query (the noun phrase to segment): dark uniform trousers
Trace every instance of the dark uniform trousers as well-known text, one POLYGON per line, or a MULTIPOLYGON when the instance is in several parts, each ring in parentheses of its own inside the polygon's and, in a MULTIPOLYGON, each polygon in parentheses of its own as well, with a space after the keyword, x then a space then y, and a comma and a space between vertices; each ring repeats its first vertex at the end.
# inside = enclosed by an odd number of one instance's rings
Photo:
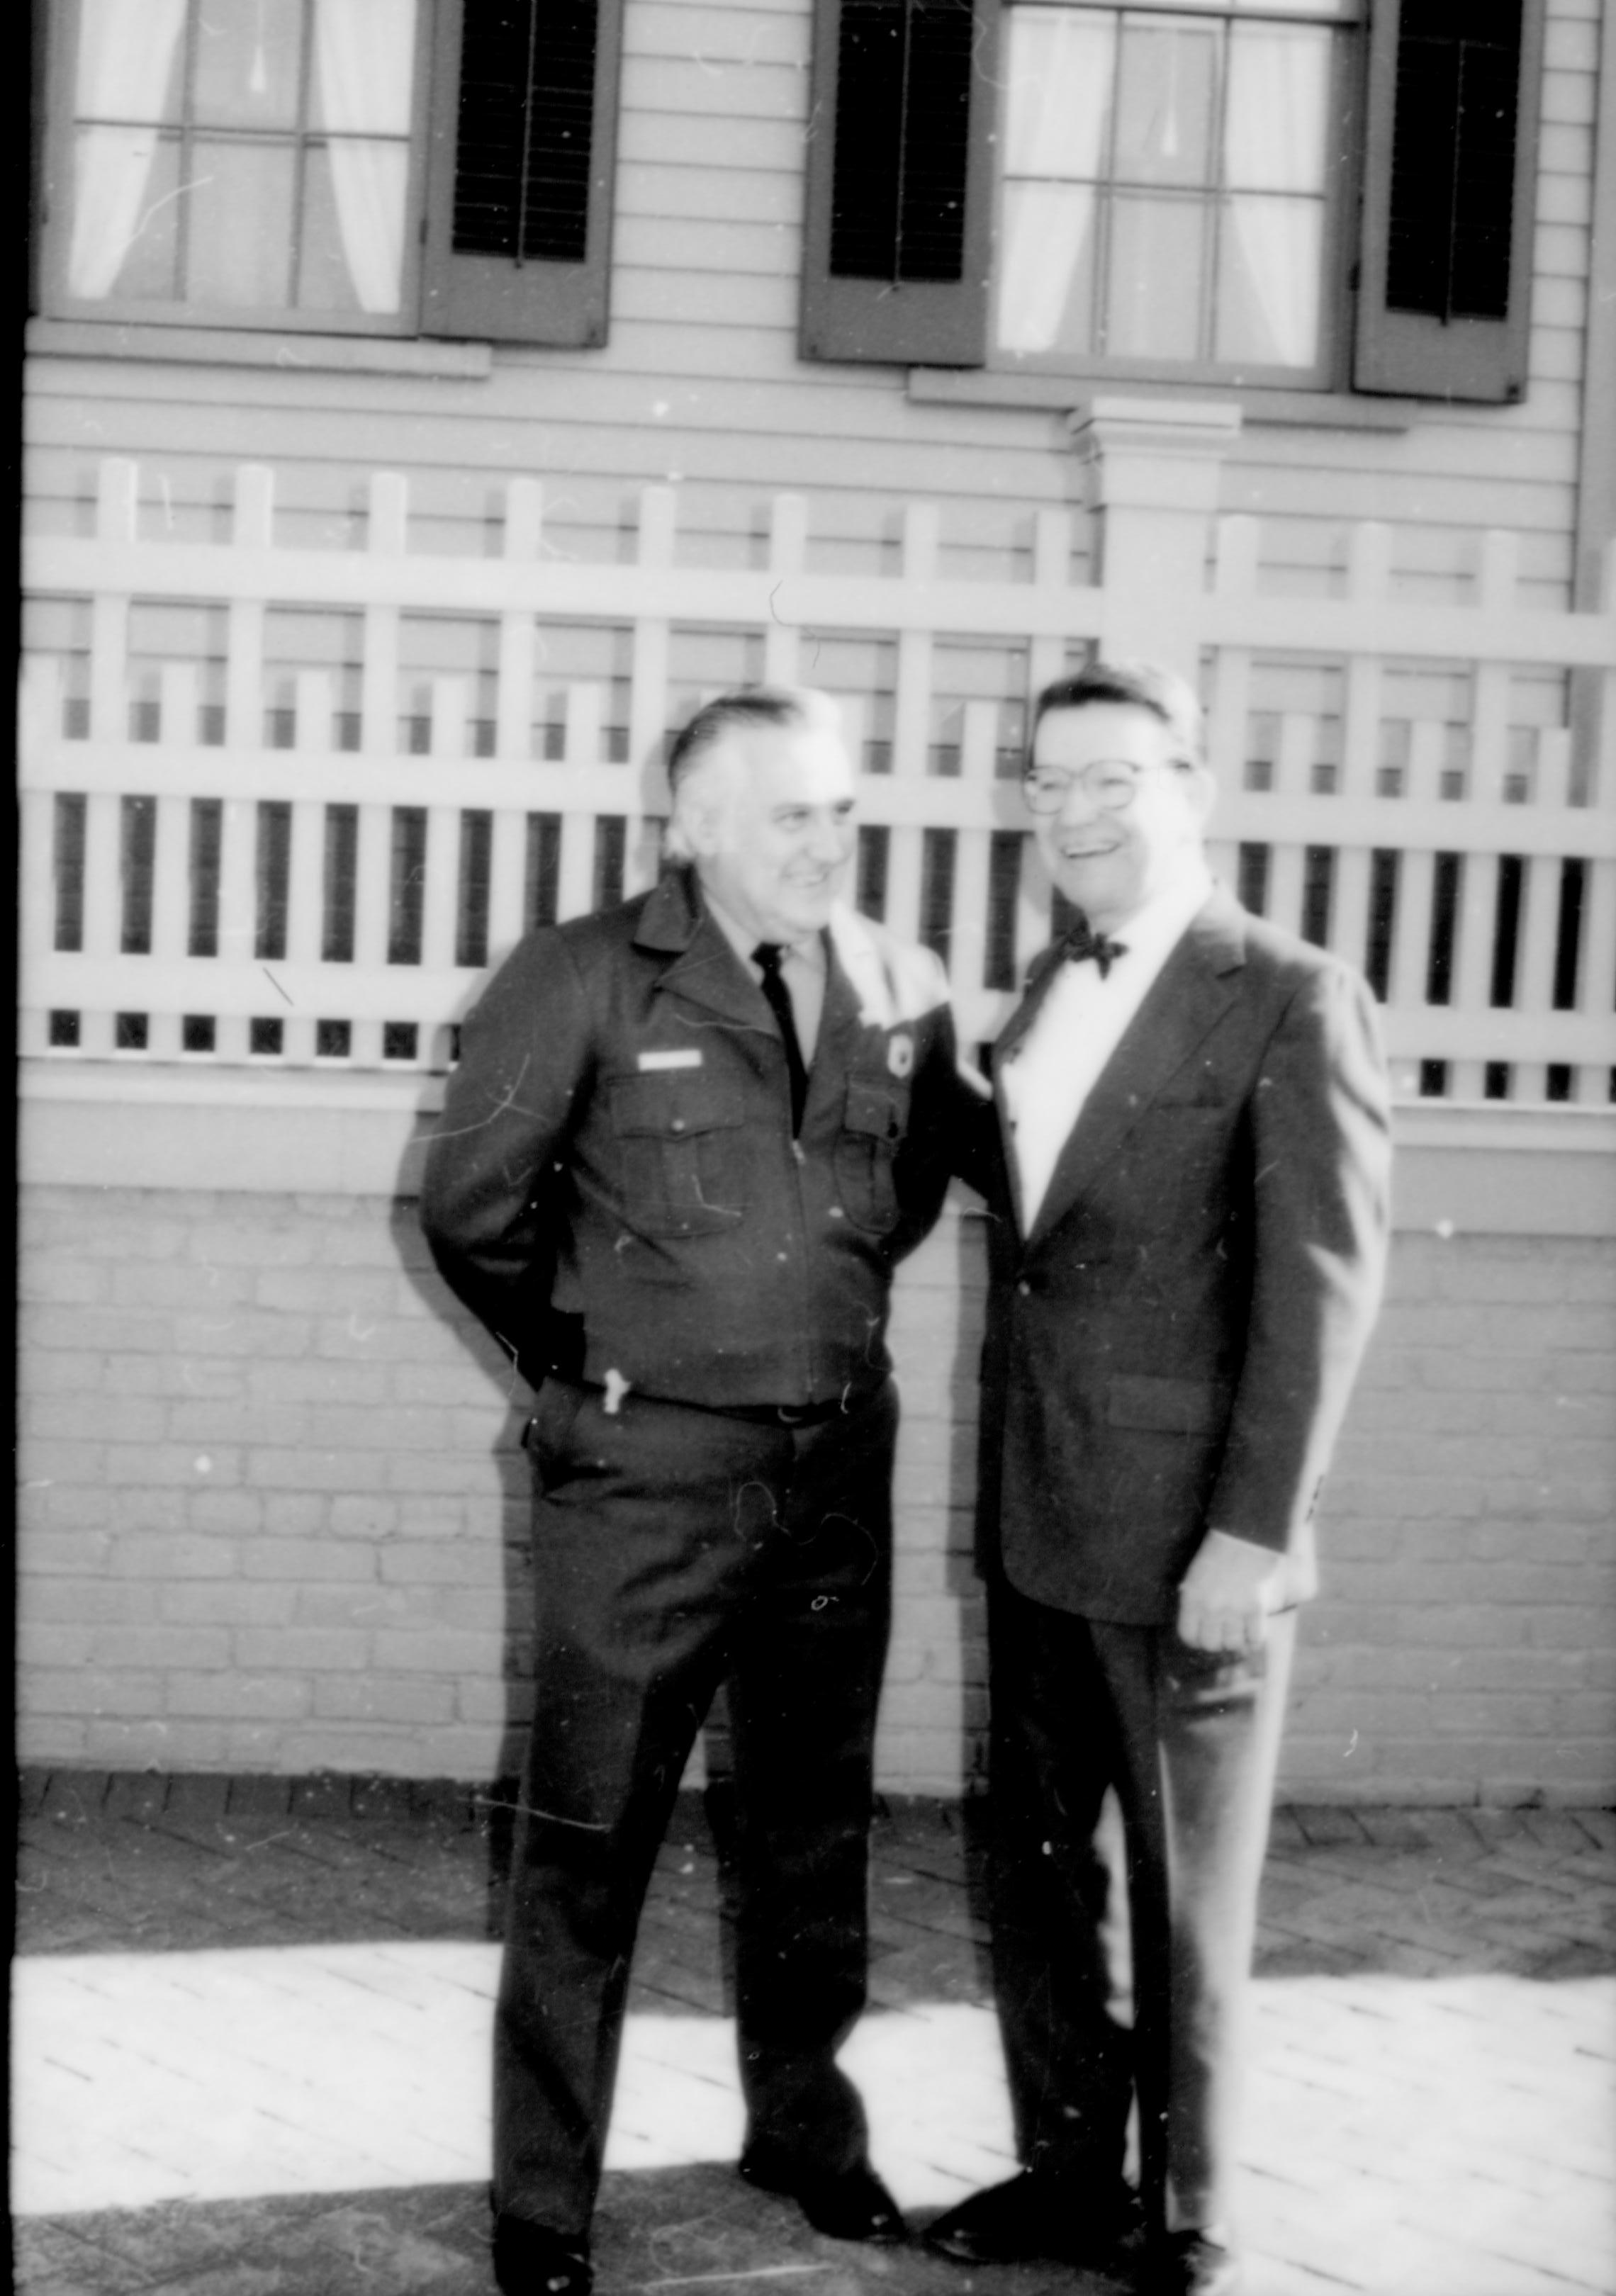
POLYGON ((1025 1598, 1000 1579, 990 1590, 995 1979, 1021 2159, 1062 2179, 1079 2200, 1090 2180, 1106 2189, 1122 2169, 1131 2097, 1138 2098, 1141 2194, 1151 2220, 1161 2223, 1169 2188, 1179 2220, 1203 2226, 1227 2222, 1237 2117, 1238 2039, 1294 1634, 1294 1611, 1270 1618, 1266 1645, 1256 1660, 1188 1649, 1170 1627, 1107 1624, 1025 1598), (1132 2027, 1119 2021, 1106 1930, 1111 1874, 1095 1833, 1107 1787, 1115 1787, 1125 1823, 1132 2027))
POLYGON ((542 1387, 529 1439, 536 1480, 537 1700, 515 1839, 508 1932, 496 2025, 495 2205, 499 2211, 580 2235, 587 2227, 600 2177, 633 1944, 650 1875, 693 1741, 719 1683, 728 1680, 737 1829, 737 2008, 749 2150, 791 2163, 837 2170, 863 2159, 866 2134, 859 2098, 833 2060, 864 2005, 866 1950, 866 1833, 871 1813, 873 1738, 890 1610, 890 1474, 898 1412, 890 1382, 823 1419, 726 1413, 629 1395, 610 1414, 600 1390, 551 1378, 542 1387))

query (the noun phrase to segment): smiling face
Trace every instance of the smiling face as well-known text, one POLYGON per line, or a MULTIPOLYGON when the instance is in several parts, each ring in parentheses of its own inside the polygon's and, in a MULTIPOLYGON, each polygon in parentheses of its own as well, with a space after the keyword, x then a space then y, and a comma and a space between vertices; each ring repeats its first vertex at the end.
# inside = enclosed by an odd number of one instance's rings
POLYGON ((730 917, 760 941, 787 942, 803 939, 824 926, 843 882, 855 841, 856 775, 840 734, 823 723, 730 726, 680 784, 676 813, 679 829, 703 884, 730 917))
POLYGON ((1049 711, 1038 725, 1031 757, 1035 767, 1072 777, 1058 810, 1035 816, 1039 847, 1056 884, 1098 932, 1110 932, 1122 926, 1168 884, 1190 854, 1198 851, 1213 791, 1211 778, 1202 767, 1180 764, 1181 746, 1166 724, 1150 710, 1130 703, 1095 702, 1049 711), (1121 810, 1104 810, 1076 776, 1100 761, 1125 762, 1139 769, 1130 802, 1121 810))

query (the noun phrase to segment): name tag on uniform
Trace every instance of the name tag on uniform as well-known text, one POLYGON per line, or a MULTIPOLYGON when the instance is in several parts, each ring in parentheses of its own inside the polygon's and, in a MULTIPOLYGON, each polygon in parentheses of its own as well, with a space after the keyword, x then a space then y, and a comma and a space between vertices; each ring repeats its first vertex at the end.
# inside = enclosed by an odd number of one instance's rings
POLYGON ((692 1047, 643 1051, 637 1054, 637 1066, 640 1071, 654 1071, 699 1069, 703 1063, 703 1054, 700 1049, 692 1047))

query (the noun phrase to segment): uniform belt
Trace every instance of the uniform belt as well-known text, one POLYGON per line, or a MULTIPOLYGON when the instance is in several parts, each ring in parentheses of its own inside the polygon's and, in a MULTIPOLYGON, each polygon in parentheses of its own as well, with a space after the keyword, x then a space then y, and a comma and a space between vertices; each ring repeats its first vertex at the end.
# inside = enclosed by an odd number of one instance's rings
MULTIPOLYGON (((850 1416, 873 1402, 886 1384, 884 1381, 874 1386, 845 1391, 823 1401, 803 1404, 717 1405, 642 1393, 641 1400, 667 1403, 677 1407, 701 1411, 750 1423, 789 1427, 815 1425, 845 1414, 850 1416)), ((607 1390, 596 1382, 568 1382, 597 1395, 607 1390)))
POLYGON ((817 1403, 792 1405, 710 1406, 720 1414, 753 1423, 786 1426, 812 1425, 845 1414, 850 1415, 870 1402, 880 1390, 873 1389, 844 1393, 817 1403))

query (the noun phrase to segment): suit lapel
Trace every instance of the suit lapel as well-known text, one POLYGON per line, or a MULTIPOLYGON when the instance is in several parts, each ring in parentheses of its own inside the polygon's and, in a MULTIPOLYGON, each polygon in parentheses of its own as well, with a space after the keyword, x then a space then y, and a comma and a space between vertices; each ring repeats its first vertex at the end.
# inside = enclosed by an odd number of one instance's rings
POLYGON ((1193 920, 1171 953, 1090 1093, 1057 1160, 1027 1242, 1029 1249, 1042 1241, 1087 1191, 1173 1075, 1192 1056, 1235 998, 1234 975, 1244 960, 1240 910, 1227 896, 1218 891, 1193 920))
POLYGON ((1022 999, 991 1048, 990 1073, 1003 1147, 1002 1162, 1010 1192, 1018 1236, 1026 1236, 1025 1204, 1019 1161, 1012 1144, 1012 1124, 1003 1082, 1005 1065, 1028 1031, 1061 967, 1058 943, 1040 953, 1030 967, 1022 999))

